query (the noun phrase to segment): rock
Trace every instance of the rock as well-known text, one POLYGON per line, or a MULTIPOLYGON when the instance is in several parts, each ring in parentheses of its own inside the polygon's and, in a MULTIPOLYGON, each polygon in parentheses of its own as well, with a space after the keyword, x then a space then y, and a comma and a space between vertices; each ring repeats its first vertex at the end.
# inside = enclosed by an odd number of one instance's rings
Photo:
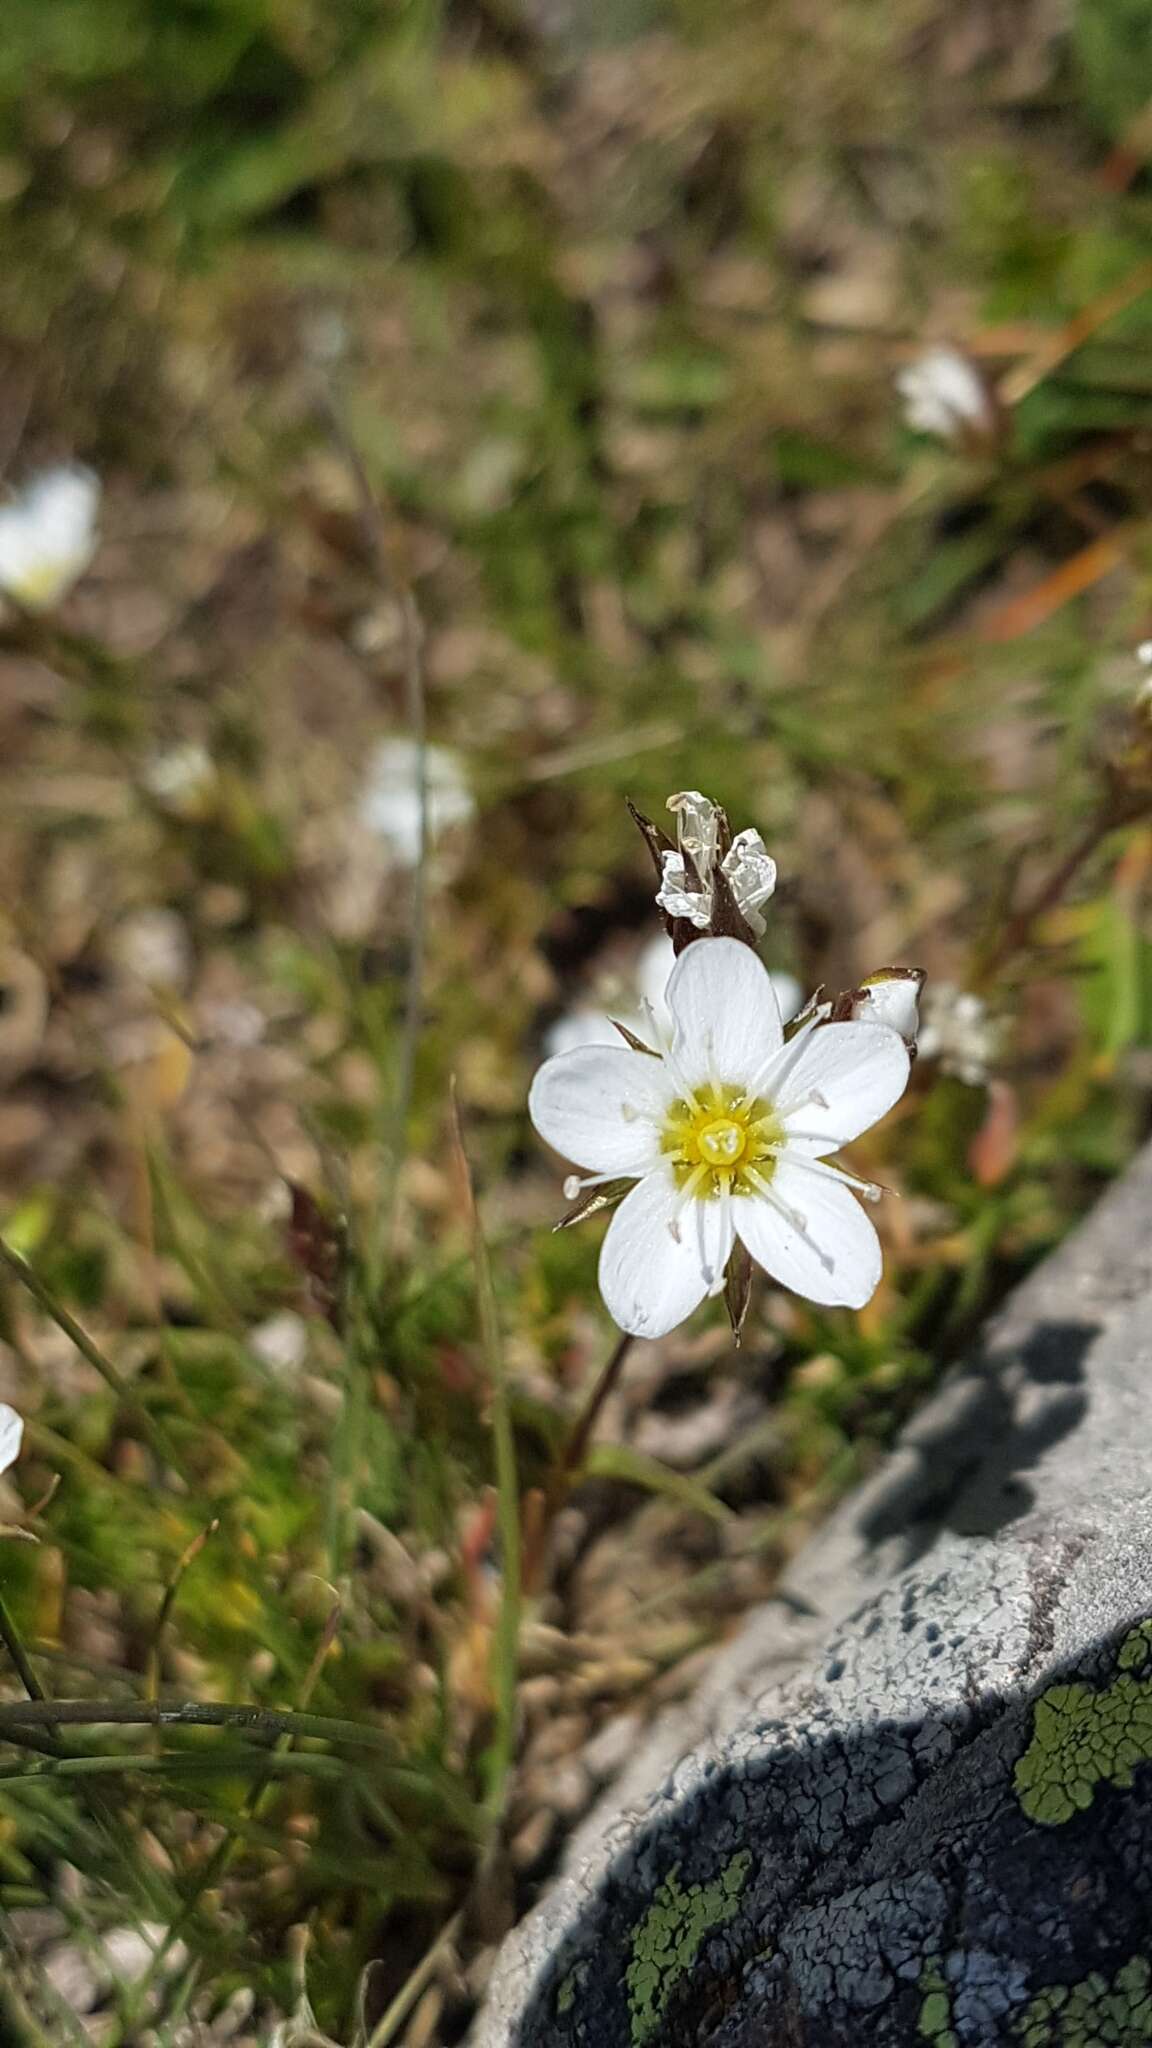
POLYGON ((1146 2048, 1152 2037, 1152 1154, 1149 1149, 1074 1237, 1023 1286, 991 1329, 979 1359, 955 1374, 909 1427, 885 1466, 802 1553, 774 1599, 752 1616, 689 1706, 665 1718, 572 1845, 567 1874, 504 1951, 473 2048, 987 2048, 998 2042, 1028 2048, 1146 2048))

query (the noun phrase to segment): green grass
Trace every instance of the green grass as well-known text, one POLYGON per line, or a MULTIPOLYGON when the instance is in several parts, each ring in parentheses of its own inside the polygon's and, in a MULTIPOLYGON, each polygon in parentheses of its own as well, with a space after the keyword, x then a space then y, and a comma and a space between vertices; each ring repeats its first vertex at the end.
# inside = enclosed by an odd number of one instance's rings
MULTIPOLYGON (((521 1542, 543 1598, 537 1516, 613 1336, 595 1299, 597 1224, 551 1236, 560 1190, 529 1134, 523 1104, 545 1017, 575 992, 599 937, 644 929, 651 881, 623 799, 656 816, 671 790, 701 787, 762 831, 782 870, 765 948, 771 964, 838 988, 894 958, 983 991, 1001 1024, 994 1095, 921 1062, 907 1107, 859 1156, 903 1201, 886 1207, 886 1284, 858 1319, 758 1297, 737 1373, 774 1403, 771 1441, 739 1481, 739 1444, 672 1476, 626 1442, 593 1453, 596 1493, 622 1521, 654 1490, 662 1513, 711 1529, 697 1490, 708 1482, 770 1560, 859 1475, 990 1305, 1070 1227, 1147 1131, 1152 968, 1147 899, 1152 734, 1131 719, 1152 569, 1152 294, 1139 292, 1152 200, 1140 159, 1115 165, 1152 95, 1152 66, 1127 6, 1084 0, 1071 39, 956 52, 942 10, 839 2, 816 33, 767 0, 549 12, 550 30, 506 0, 443 8, 338 0, 8 0, 0 74, 0 446, 7 475, 74 453, 107 479, 106 547, 60 620, 0 626, 0 969, 43 976, 50 1035, 22 1051, 12 999, 0 1011, 0 1057, 13 1111, 0 1128, 0 1227, 31 1269, 0 1273, 1 1390, 30 1417, 17 1493, 36 1518, 37 1545, 0 1538, 0 1589, 38 1687, 126 1711, 191 1702, 280 1716, 255 1728, 127 1723, 19 1731, 0 1716, 0 1910, 63 1900, 78 1945, 137 1920, 175 1931, 180 1964, 114 1996, 109 2042, 178 2041, 177 2016, 253 1991, 252 2040, 304 2005, 348 2048, 384 2015, 402 2041, 412 1974, 462 1908, 528 1903, 500 1877, 500 1809, 514 1798, 516 1585, 492 1578, 521 1542), (383 587, 375 545, 424 620, 429 736, 467 753, 477 823, 429 870, 420 1032, 408 1086, 412 891, 390 883, 364 916, 340 859, 368 748, 410 719, 395 590, 383 587), (926 335, 952 330, 1021 391, 1001 450, 965 458, 901 426, 890 378, 926 335), (175 914, 193 961, 180 987, 150 993, 116 966, 125 919, 158 907, 175 914), (217 779, 183 807, 150 790, 154 755, 189 739, 211 747, 217 779), (450 1134, 455 1076, 492 1279, 483 1284, 450 1134), (219 1003, 253 1003, 268 1022, 257 1048, 228 1052, 211 1020, 219 1003), (277 1372, 252 1334, 303 1308, 305 1361, 277 1372), (366 536, 347 447, 320 395, 326 378, 384 524, 366 536), (1083 316, 1083 339, 1043 364, 1031 351, 1083 316)), ((660 1582, 615 1645, 640 1699, 676 1636, 660 1582)), ((50 2039, 65 2024, 31 1969, 18 1997, 50 2039)), ((566 1588, 546 1617, 584 1627, 566 1588)))

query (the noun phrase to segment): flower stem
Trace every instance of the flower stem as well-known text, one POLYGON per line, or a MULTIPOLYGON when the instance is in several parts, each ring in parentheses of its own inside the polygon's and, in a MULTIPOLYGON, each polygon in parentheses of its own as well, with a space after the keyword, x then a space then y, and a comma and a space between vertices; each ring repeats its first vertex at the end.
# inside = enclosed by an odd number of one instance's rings
POLYGON ((531 1497, 526 1504, 523 1545, 523 1584, 526 1592, 538 1592, 545 1560, 548 1535, 574 1481, 580 1474, 599 1418, 618 1381, 632 1338, 625 1332, 620 1337, 591 1389, 583 1408, 576 1417, 563 1448, 553 1467, 545 1489, 531 1497))
POLYGON ((394 1737, 371 1725, 323 1715, 212 1702, 191 1702, 54 1700, 41 1698, 23 1702, 0 1704, 0 1740, 23 1745, 22 1730, 68 1726, 130 1725, 151 1727, 214 1726, 238 1728, 260 1737, 292 1736, 354 1745, 396 1756, 394 1737))

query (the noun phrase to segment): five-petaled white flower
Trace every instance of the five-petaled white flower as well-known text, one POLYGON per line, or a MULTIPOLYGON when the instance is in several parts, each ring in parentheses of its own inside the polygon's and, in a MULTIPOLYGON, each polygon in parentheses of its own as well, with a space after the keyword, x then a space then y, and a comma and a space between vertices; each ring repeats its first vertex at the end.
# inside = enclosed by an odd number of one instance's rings
POLYGON ((15 1462, 21 1450, 24 1425, 21 1416, 6 1403, 0 1403, 0 1475, 4 1474, 15 1462))
POLYGON ((973 361, 962 350, 947 344, 932 345, 896 375, 896 384, 909 428, 951 442, 995 440, 1000 423, 992 390, 973 361))
POLYGON ((699 791, 683 791, 669 798, 667 807, 676 816, 678 848, 661 854, 662 880, 655 902, 671 917, 687 919, 700 930, 707 930, 713 918, 715 875, 721 872, 729 884, 735 903, 752 931, 760 937, 766 929, 759 907, 773 895, 778 871, 758 832, 749 828, 736 835, 723 859, 720 855, 720 813, 718 807, 699 791))
POLYGON ((673 1031, 657 1054, 590 1045, 555 1056, 538 1071, 529 1094, 529 1113, 541 1137, 590 1174, 567 1184, 565 1193, 635 1179, 613 1217, 602 1247, 598 1279, 607 1308, 622 1330, 649 1338, 667 1334, 709 1294, 719 1294, 737 1238, 775 1280, 819 1304, 861 1307, 871 1296, 882 1273, 879 1240, 854 1191, 874 1199, 881 1192, 827 1161, 827 1156, 877 1122, 903 1094, 911 1063, 900 1034, 883 1023, 808 1021, 786 1042, 770 975, 751 947, 721 936, 693 941, 680 955, 666 991, 673 1031))
POLYGON ((49 611, 68 591, 89 566, 96 549, 96 524, 101 492, 99 480, 90 470, 78 465, 64 465, 41 473, 7 504, 0 505, 0 591, 30 611, 49 611))

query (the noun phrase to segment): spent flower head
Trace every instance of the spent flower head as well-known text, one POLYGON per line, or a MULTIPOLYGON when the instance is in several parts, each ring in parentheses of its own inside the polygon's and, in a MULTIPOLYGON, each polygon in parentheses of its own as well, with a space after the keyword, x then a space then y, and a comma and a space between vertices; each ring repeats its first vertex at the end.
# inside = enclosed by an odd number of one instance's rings
POLYGON ((881 1275, 880 1241, 857 1196, 875 1200, 881 1192, 827 1159, 884 1115, 905 1091, 910 1055, 900 1035, 885 1022, 830 1021, 819 1007, 786 1039, 770 975, 750 946, 730 937, 706 937, 686 947, 671 974, 666 999, 672 1028, 655 1050, 590 1045, 556 1055, 538 1070, 529 1097, 530 1116, 543 1139, 587 1172, 565 1184, 571 1200, 593 1191, 578 1213, 619 1199, 602 1248, 598 1278, 605 1303, 620 1328, 635 1335, 658 1337, 672 1330, 707 1296, 721 1293, 738 1245, 781 1284, 820 1304, 860 1307, 871 1297, 881 1275))
POLYGON ((0 510, 0 591, 30 612, 49 611, 63 598, 88 567, 96 549, 96 525, 101 493, 100 480, 89 470, 79 465, 63 465, 38 474, 0 510))
POLYGON ((655 901, 663 913, 677 953, 697 935, 730 936, 746 940, 761 936, 767 928, 760 907, 775 891, 777 871, 758 831, 748 828, 733 837, 725 811, 699 791, 689 790, 672 795, 666 805, 676 818, 676 845, 654 824, 633 808, 633 817, 646 838, 660 878, 655 901))

